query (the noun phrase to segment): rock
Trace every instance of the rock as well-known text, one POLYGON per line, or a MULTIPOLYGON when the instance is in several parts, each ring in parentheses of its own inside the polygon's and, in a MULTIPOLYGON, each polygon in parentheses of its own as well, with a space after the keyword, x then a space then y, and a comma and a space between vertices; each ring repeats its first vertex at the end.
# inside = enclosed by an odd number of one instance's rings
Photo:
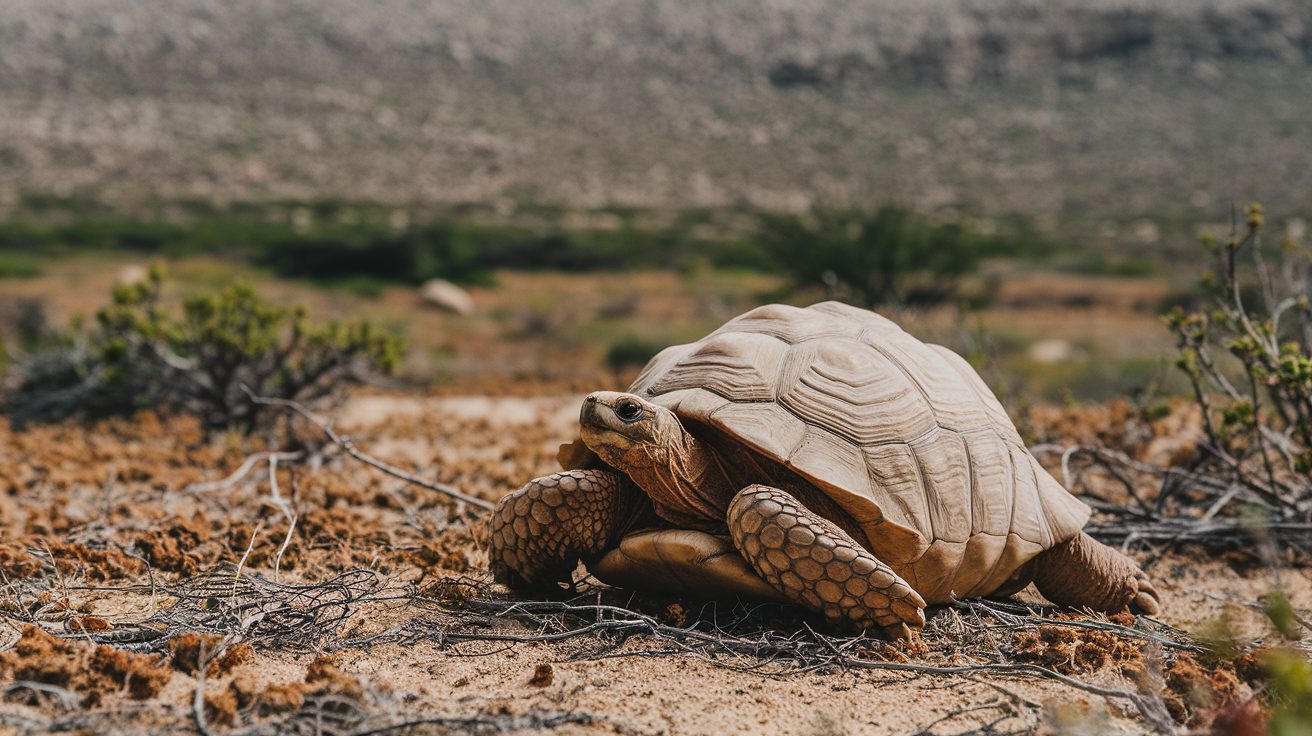
POLYGON ((453 283, 440 279, 432 279, 423 284, 420 288, 421 296, 427 305, 452 313, 462 315, 468 315, 474 313, 474 302, 466 291, 453 283))
POLYGON ((1028 353, 1030 359, 1042 364, 1050 364, 1059 363, 1071 359, 1074 355, 1074 347, 1069 341, 1061 339, 1045 339, 1037 342, 1030 346, 1028 353))
POLYGON ((128 286, 147 281, 149 277, 149 270, 145 266, 133 264, 125 266, 118 272, 115 278, 115 285, 128 286))

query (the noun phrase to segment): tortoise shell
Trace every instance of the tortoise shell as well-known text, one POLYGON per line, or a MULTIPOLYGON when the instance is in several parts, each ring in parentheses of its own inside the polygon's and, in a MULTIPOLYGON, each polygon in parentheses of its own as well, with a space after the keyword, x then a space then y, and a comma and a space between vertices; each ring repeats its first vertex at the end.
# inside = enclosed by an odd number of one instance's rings
POLYGON ((872 552, 895 568, 930 603, 995 592, 1031 557, 1078 534, 1090 515, 1088 507, 1068 493, 1029 453, 1010 418, 983 380, 963 358, 944 347, 923 343, 880 315, 835 301, 804 308, 769 304, 739 316, 696 343, 669 347, 650 360, 629 391, 674 411, 681 419, 706 426, 798 474, 843 508, 864 531, 872 552))

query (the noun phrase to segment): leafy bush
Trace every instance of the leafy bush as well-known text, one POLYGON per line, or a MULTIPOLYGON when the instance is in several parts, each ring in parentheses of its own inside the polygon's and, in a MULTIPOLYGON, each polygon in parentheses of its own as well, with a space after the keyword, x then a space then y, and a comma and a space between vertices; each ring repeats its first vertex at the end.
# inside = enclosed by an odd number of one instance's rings
POLYGON ((257 394, 311 403, 333 395, 342 385, 374 371, 390 372, 398 362, 403 345, 397 337, 378 333, 368 322, 309 324, 303 307, 283 308, 265 301, 248 286, 238 285, 184 300, 179 315, 161 305, 162 272, 155 266, 145 281, 115 287, 112 305, 100 311, 91 330, 71 332, 63 349, 34 355, 19 366, 20 379, 5 401, 5 412, 20 420, 57 418, 72 415, 92 416, 131 411, 144 406, 160 406, 197 413, 209 428, 252 432, 260 427, 269 408, 252 402, 243 387, 257 394))
POLYGON ((30 278, 39 276, 44 272, 38 260, 24 254, 14 254, 0 252, 0 278, 30 278))
MULTIPOLYGON (((197 220, 183 225, 131 219, 77 219, 70 223, 40 224, 21 222, 0 222, 0 276, 12 262, 17 276, 35 272, 32 254, 74 250, 88 251, 121 250, 176 256, 204 253, 241 257, 285 276, 331 282, 352 278, 415 284, 437 277, 461 283, 486 283, 495 269, 587 271, 676 267, 694 257, 728 265, 760 265, 762 260, 744 252, 742 244, 709 242, 688 233, 695 221, 649 229, 627 226, 613 230, 547 226, 531 227, 438 220, 398 229, 385 222, 365 220, 346 224, 328 222, 301 228, 288 221, 269 220, 270 213, 258 210, 250 213, 202 213, 197 220)), ((305 211, 332 212, 330 206, 310 204, 305 211)))
POLYGON ((737 211, 718 219, 707 210, 691 209, 673 213, 611 207, 580 214, 609 215, 609 225, 567 224, 560 209, 520 205, 519 220, 487 222, 458 208, 412 224, 390 207, 333 200, 232 203, 221 211, 203 201, 183 200, 162 204, 154 219, 118 216, 58 198, 39 198, 23 214, 33 220, 0 222, 0 272, 7 257, 29 272, 32 256, 69 251, 121 250, 175 257, 205 253, 245 259, 288 277, 305 278, 332 285, 355 279, 415 284, 437 277, 460 283, 487 283, 495 270, 609 271, 639 269, 695 269, 702 265, 784 273, 805 284, 824 283, 836 296, 859 302, 935 300, 953 294, 958 277, 973 270, 981 257, 1021 252, 1038 242, 1023 221, 1003 221, 1008 237, 982 237, 954 224, 936 225, 902 208, 886 207, 873 214, 849 211, 819 213, 810 218, 737 211))
POLYGON ((662 349, 668 347, 666 343, 657 342, 637 335, 625 335, 609 345, 605 358, 606 364, 613 369, 618 369, 643 366, 662 349))
POLYGON ((1269 729, 1272 736, 1305 736, 1312 733, 1312 663, 1295 650, 1275 650, 1266 657, 1265 667, 1271 679, 1271 689, 1269 696, 1275 703, 1269 729))
POLYGON ((1204 241, 1218 259, 1218 272, 1205 277, 1203 286, 1212 306, 1190 311, 1178 306, 1164 318, 1178 340, 1178 366, 1187 376, 1203 417, 1208 465, 1224 477, 1232 477, 1252 494, 1257 505, 1275 519, 1301 519, 1312 505, 1312 309, 1307 298, 1312 285, 1312 251, 1287 239, 1281 245, 1277 269, 1271 269, 1262 241, 1264 218, 1261 206, 1254 203, 1247 208, 1244 234, 1233 233, 1222 244, 1210 237, 1204 241))
POLYGON ((959 224, 936 225, 906 209, 887 205, 872 214, 855 211, 818 213, 807 219, 793 215, 763 216, 761 240, 776 267, 802 285, 824 285, 830 296, 864 306, 922 301, 937 302, 954 295, 959 278, 974 271, 981 257, 1005 253, 1011 248, 1005 240, 976 236, 959 224))

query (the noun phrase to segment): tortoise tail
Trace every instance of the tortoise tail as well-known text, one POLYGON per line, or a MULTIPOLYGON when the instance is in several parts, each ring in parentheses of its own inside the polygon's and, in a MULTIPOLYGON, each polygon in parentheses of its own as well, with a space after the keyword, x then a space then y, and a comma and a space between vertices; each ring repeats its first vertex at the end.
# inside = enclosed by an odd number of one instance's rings
POLYGON ((1137 614, 1154 615, 1161 611, 1161 599, 1148 577, 1133 560, 1081 532, 1074 537, 1039 554, 1033 561, 1034 583, 1045 597, 1059 605, 1115 613, 1128 610, 1137 614))

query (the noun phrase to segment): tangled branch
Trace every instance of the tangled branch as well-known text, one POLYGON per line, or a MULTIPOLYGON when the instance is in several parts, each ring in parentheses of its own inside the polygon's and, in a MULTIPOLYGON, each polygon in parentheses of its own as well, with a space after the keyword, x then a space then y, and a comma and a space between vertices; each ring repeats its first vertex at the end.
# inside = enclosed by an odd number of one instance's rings
POLYGON ((495 505, 484 499, 468 495, 450 485, 426 480, 371 456, 357 449, 350 437, 337 434, 329 421, 312 413, 302 404, 291 400, 258 396, 243 385, 242 389, 254 404, 278 406, 294 412, 309 421, 322 431, 329 440, 353 458, 387 474, 405 481, 439 493, 457 501, 482 510, 491 510, 495 505))
POLYGON ((1256 540, 1312 554, 1312 519, 1290 519, 1280 513, 1281 507, 1268 503, 1263 495, 1238 480, 1174 466, 1163 467, 1135 460, 1124 454, 1096 446, 1041 444, 1030 449, 1037 456, 1060 455, 1063 485, 1110 518, 1092 523, 1085 530, 1102 541, 1128 548, 1138 543, 1169 546, 1189 542, 1226 546, 1249 546, 1256 540), (1100 475, 1120 487, 1133 502, 1132 506, 1103 497, 1097 480, 1100 475))

